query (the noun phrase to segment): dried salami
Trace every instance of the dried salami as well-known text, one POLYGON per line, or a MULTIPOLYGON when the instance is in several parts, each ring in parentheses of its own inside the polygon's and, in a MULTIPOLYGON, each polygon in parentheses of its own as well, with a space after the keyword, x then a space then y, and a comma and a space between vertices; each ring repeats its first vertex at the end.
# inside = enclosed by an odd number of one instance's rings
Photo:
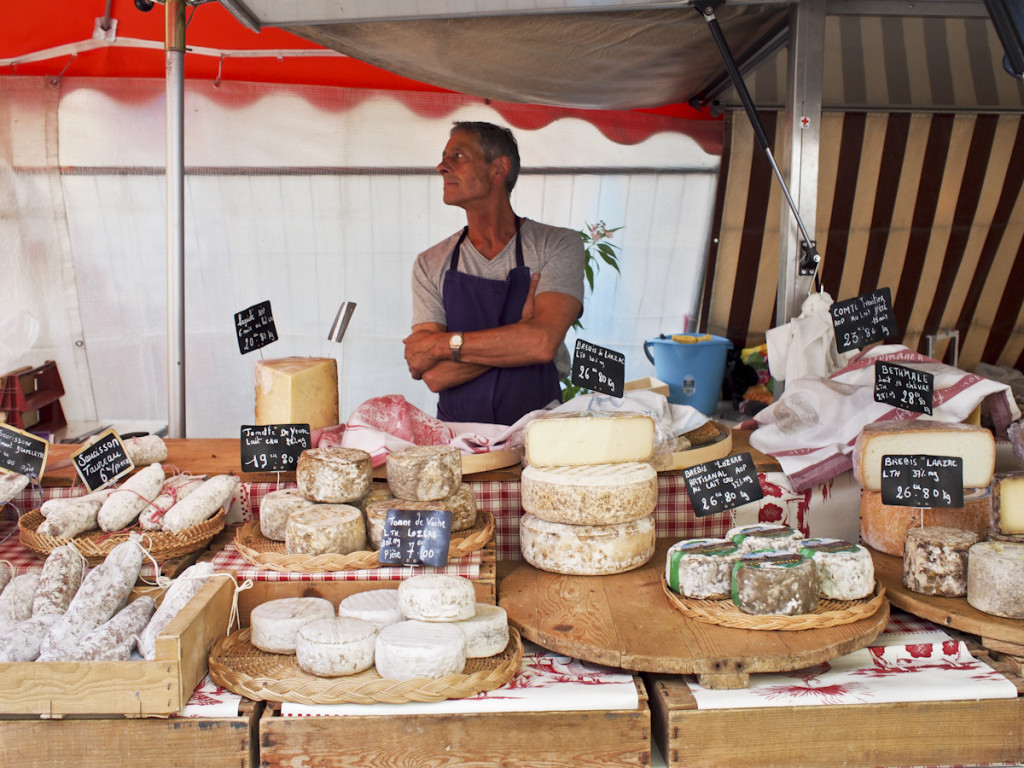
POLYGON ((105 501, 99 511, 97 519, 100 528, 108 532, 121 530, 132 524, 143 510, 160 494, 165 478, 164 468, 158 463, 153 463, 131 476, 115 491, 105 501))
POLYGON ((48 556, 41 570, 39 584, 34 597, 32 611, 33 616, 48 614, 63 614, 81 585, 87 566, 87 560, 72 543, 55 548, 48 556))
POLYGON ((156 606, 154 599, 145 594, 137 598, 119 611, 111 618, 88 633, 77 646, 71 650, 66 661, 124 661, 129 659, 135 646, 137 638, 153 615, 156 606))
POLYGON ((30 618, 20 623, 0 634, 0 662, 26 662, 33 661, 38 657, 42 640, 50 628, 59 618, 59 614, 41 614, 30 618))
POLYGON ((6 630, 27 619, 32 616, 32 604, 39 584, 40 576, 39 571, 33 571, 14 576, 0 595, 0 630, 6 630))
POLYGON ((180 474, 166 480, 159 496, 139 515, 139 526, 144 530, 157 531, 162 529, 164 515, 173 505, 182 500, 199 488, 206 478, 205 477, 186 474, 180 474))
POLYGON ((175 578, 167 590, 159 607, 138 638, 138 649, 143 658, 150 660, 155 659, 155 646, 156 638, 170 622, 202 587, 214 572, 214 566, 206 561, 192 565, 175 578))
POLYGON ((4 590, 14 576, 14 572, 10 563, 6 561, 0 561, 0 593, 4 590))
POLYGON ((45 502, 41 510, 45 518, 38 526, 37 534, 71 539, 80 534, 98 528, 97 515, 103 503, 99 500, 84 497, 75 499, 55 499, 45 502))
POLYGON ((202 522, 214 516, 221 507, 231 499, 239 483, 239 479, 232 475, 217 475, 205 481, 196 491, 170 508, 164 517, 163 530, 170 532, 177 532, 202 522))

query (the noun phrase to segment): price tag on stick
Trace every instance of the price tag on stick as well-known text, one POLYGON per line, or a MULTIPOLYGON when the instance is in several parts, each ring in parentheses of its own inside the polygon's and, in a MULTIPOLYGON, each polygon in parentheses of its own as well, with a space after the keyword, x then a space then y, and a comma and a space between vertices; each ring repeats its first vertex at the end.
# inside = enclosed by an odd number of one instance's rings
POLYGON ((73 453, 71 459, 78 475, 91 493, 112 483, 131 472, 135 466, 117 432, 111 428, 99 435, 96 440, 73 453))
POLYGON ((961 457, 921 455, 883 455, 881 470, 881 494, 883 504, 914 507, 963 507, 963 461, 961 457))
POLYGON ((835 335, 837 350, 841 353, 854 349, 862 348, 871 343, 888 339, 897 335, 897 325, 892 306, 890 289, 886 287, 854 298, 834 303, 830 309, 835 335))
POLYGON ((0 469, 26 476, 38 482, 42 478, 48 454, 49 442, 33 434, 4 424, 0 424, 0 469))
POLYGON ((874 398, 876 402, 884 403, 904 410, 931 415, 932 411, 934 391, 934 374, 903 366, 876 360, 875 365, 874 398))
POLYGON ((574 385, 613 396, 622 397, 624 391, 625 373, 625 356, 621 353, 592 344, 581 339, 577 339, 574 351, 571 380, 574 385))
POLYGON ((378 556, 379 563, 386 565, 425 565, 441 567, 447 565, 451 531, 451 512, 447 510, 415 510, 389 509, 386 514, 378 556))
POLYGON ((699 517, 734 509, 747 503, 763 498, 763 492, 750 453, 743 453, 683 469, 683 476, 695 515, 699 517))
POLYGON ((303 451, 312 447, 311 430, 309 424, 277 424, 256 426, 242 425, 240 431, 241 468, 243 472, 268 472, 295 471, 298 459, 303 451))
POLYGON ((236 333, 240 353, 244 354, 263 347, 277 340, 278 336, 272 313, 270 300, 252 306, 234 315, 236 333))

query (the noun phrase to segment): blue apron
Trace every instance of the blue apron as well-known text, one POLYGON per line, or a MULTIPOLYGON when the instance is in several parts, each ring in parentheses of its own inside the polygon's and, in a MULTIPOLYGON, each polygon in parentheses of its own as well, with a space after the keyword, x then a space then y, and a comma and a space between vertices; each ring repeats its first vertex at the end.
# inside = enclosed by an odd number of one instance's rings
MULTIPOLYGON (((437 415, 443 421, 491 423, 511 425, 527 412, 545 407, 553 400, 562 401, 557 371, 553 362, 510 368, 492 368, 473 380, 440 392, 437 415)), ((468 234, 468 226, 464 229, 452 253, 450 267, 444 278, 442 296, 449 332, 468 332, 512 324, 520 320, 530 284, 530 269, 525 266, 519 232, 520 220, 516 217, 516 265, 504 280, 495 280, 458 272, 458 266, 461 246, 468 234)))

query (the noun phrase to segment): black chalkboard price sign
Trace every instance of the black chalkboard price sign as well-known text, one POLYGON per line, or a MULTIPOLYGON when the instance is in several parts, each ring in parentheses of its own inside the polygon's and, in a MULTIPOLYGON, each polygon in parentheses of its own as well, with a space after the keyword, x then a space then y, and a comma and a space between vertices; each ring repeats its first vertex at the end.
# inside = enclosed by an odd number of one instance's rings
POLYGON ((934 391, 934 374, 879 360, 875 360, 874 398, 876 402, 884 403, 904 410, 931 415, 932 411, 934 391))
POLYGON ((278 336, 272 313, 270 300, 252 306, 234 314, 236 334, 240 353, 244 354, 263 347, 277 340, 278 336))
POLYGON ((897 324, 892 305, 890 288, 886 287, 854 298, 834 303, 830 309, 835 335, 837 349, 839 353, 861 348, 871 343, 888 339, 897 335, 897 324))
POLYGON ((881 470, 881 494, 883 504, 916 507, 963 507, 963 461, 961 457, 921 455, 883 455, 881 470))
POLYGON ((4 424, 0 424, 0 467, 11 472, 24 475, 37 481, 42 478, 48 454, 49 442, 30 433, 4 424))
POLYGON ((683 474, 687 489, 695 515, 700 517, 733 509, 747 503, 763 498, 763 492, 750 453, 742 453, 684 469, 683 474))
POLYGON ((312 447, 311 430, 309 424, 274 424, 270 425, 243 425, 240 429, 241 468, 243 472, 268 472, 295 471, 299 457, 303 451, 312 447))
POLYGON ((625 356, 621 353, 587 342, 577 338, 574 351, 571 380, 573 384, 583 388, 621 398, 624 392, 625 372, 625 356))
POLYGON ((117 432, 111 428, 98 435, 96 440, 73 453, 71 459, 77 473, 90 492, 101 489, 131 472, 135 466, 117 432))
POLYGON ((423 510, 389 509, 386 514, 378 556, 379 563, 386 565, 424 565, 442 567, 447 564, 451 532, 451 512, 447 510, 423 510))

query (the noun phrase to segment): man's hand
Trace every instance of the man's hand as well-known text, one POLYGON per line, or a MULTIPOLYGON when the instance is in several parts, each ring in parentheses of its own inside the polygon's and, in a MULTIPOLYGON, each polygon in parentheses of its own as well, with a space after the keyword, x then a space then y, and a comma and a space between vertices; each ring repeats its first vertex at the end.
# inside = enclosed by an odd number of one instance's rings
POLYGON ((525 299, 522 310, 522 314, 520 322, 527 322, 533 319, 535 308, 535 294, 541 277, 539 273, 533 273, 531 276, 530 285, 528 289, 528 293, 525 299))
POLYGON ((419 329, 404 339, 405 351, 405 357, 412 378, 419 381, 425 372, 431 368, 441 359, 434 354, 433 350, 437 343, 438 337, 444 335, 445 331, 437 331, 426 329, 419 329))

